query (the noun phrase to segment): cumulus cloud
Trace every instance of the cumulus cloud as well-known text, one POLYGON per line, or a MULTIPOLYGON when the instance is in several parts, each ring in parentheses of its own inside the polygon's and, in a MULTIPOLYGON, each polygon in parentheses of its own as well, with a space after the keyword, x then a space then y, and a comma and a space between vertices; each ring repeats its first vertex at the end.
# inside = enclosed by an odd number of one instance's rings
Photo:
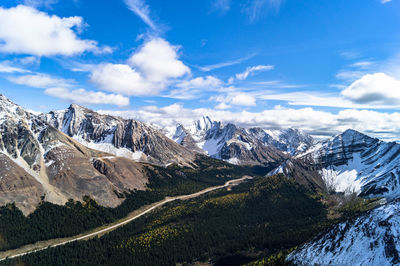
POLYGON ((381 3, 384 4, 391 2, 393 0, 381 0, 381 3))
MULTIPOLYGON (((248 107, 257 105, 256 104, 256 97, 253 95, 246 93, 241 92, 237 92, 231 91, 233 92, 230 92, 225 95, 219 95, 211 97, 210 100, 214 101, 219 103, 216 108, 219 109, 227 109, 233 106, 243 106, 248 107)), ((227 90, 236 90, 233 88, 227 88, 227 90)))
POLYGON ((179 59, 177 54, 179 47, 171 45, 166 41, 160 38, 155 38, 147 42, 128 59, 128 64, 113 64, 107 63, 92 67, 91 71, 90 80, 103 90, 129 95, 145 96, 146 95, 156 95, 165 90, 172 80, 183 76, 190 73, 190 69, 179 59))
POLYGON ((346 98, 356 103, 362 104, 366 104, 395 105, 400 105, 400 81, 393 78, 383 73, 374 73, 365 75, 351 84, 351 85, 342 91, 342 95, 346 98))
POLYGON ((73 81, 60 78, 56 78, 46 74, 38 73, 37 74, 12 77, 8 77, 8 80, 12 82, 17 84, 22 85, 38 88, 46 88, 54 86, 70 86, 70 84, 74 82, 73 81))
POLYGON ((94 68, 91 74, 90 79, 93 83, 103 90, 120 93, 126 95, 135 95, 139 96, 148 95, 154 95, 164 88, 158 87, 154 87, 144 79, 140 73, 133 69, 129 66, 124 64, 109 64, 101 64, 94 68))
POLYGON ((244 80, 248 78, 248 76, 253 74, 253 75, 258 72, 272 70, 274 69, 274 66, 270 65, 259 65, 257 66, 247 67, 245 71, 241 73, 236 74, 236 76, 235 76, 237 80, 244 80))
POLYGON ((102 92, 88 91, 83 89, 79 89, 71 90, 67 88, 57 87, 52 88, 45 89, 45 93, 52 96, 68 101, 80 104, 110 104, 120 106, 125 106, 129 105, 129 98, 121 95, 115 94, 106 94, 102 92))
POLYGON ((128 64, 133 67, 137 67, 143 74, 146 78, 152 82, 163 82, 170 78, 177 78, 191 72, 190 70, 183 62, 178 59, 178 53, 179 47, 172 45, 162 38, 154 38, 144 44, 138 52, 134 53, 128 61, 128 64))
POLYGON ((64 55, 69 56, 82 53, 86 51, 90 51, 98 53, 103 52, 111 52, 109 47, 99 48, 96 41, 80 39, 77 35, 84 25, 82 17, 75 16, 62 18, 55 15, 50 16, 49 14, 39 11, 34 8, 22 5, 19 5, 8 9, 0 6, 0 52, 7 53, 12 53, 27 54, 41 56, 64 55))
POLYGON ((251 96, 252 95, 243 94, 239 94, 234 96, 233 97, 230 101, 230 102, 232 105, 247 106, 254 106, 256 105, 256 101, 255 97, 251 96))
POLYGON ((244 111, 236 112, 203 108, 195 109, 184 108, 182 104, 174 104, 166 107, 147 106, 139 110, 121 111, 111 111, 103 110, 99 112, 140 120, 144 122, 155 124, 161 127, 175 126, 177 122, 186 125, 190 125, 194 121, 205 115, 209 115, 212 119, 226 123, 233 123, 245 127, 261 127, 267 129, 282 129, 291 127, 301 129, 315 136, 331 136, 350 128, 364 132, 372 136, 388 140, 400 140, 400 113, 385 113, 373 111, 348 109, 335 113, 324 111, 318 111, 308 107, 299 109, 287 108, 278 107, 274 109, 267 110, 260 112, 250 112, 244 111))
POLYGON ((213 76, 207 76, 205 77, 198 77, 190 80, 186 80, 179 83, 177 86, 183 88, 205 88, 203 89, 212 88, 216 88, 222 85, 222 81, 217 78, 213 76))

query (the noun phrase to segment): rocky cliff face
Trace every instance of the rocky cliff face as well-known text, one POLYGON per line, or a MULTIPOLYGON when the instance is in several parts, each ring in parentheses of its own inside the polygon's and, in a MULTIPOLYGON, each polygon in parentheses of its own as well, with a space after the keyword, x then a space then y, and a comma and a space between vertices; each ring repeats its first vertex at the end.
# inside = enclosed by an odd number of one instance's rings
POLYGON ((400 145, 393 142, 385 142, 372 138, 353 130, 348 130, 316 146, 290 160, 297 161, 300 168, 293 167, 290 163, 283 164, 275 171, 293 175, 297 177, 302 174, 307 177, 314 176, 320 176, 327 190, 346 194, 355 193, 360 196, 370 198, 383 197, 388 203, 355 219, 339 224, 326 233, 307 243, 288 256, 288 260, 297 265, 395 265, 400 264, 400 246, 399 235, 400 221, 399 216, 400 206, 399 202, 400 196, 400 145))
POLYGON ((297 159, 308 162, 320 174, 326 185, 328 190, 338 192, 351 193, 355 192, 361 196, 368 197, 384 197, 389 200, 398 198, 400 195, 400 145, 396 143, 380 141, 353 130, 348 130, 343 133, 336 136, 314 147, 302 155, 297 156, 297 159))
POLYGON ((55 111, 41 116, 41 118, 51 125, 88 147, 130 159, 162 165, 173 163, 177 163, 185 165, 190 164, 194 157, 194 153, 172 141, 157 130, 143 123, 131 119, 127 120, 117 117, 100 114, 86 108, 73 104, 68 109, 60 111, 55 111))
MULTIPOLYGON (((107 206, 117 206, 122 200, 118 198, 114 191, 121 192, 131 189, 145 189, 147 179, 140 164, 88 148, 62 133, 48 124, 39 117, 26 111, 0 94, 0 204, 15 202, 25 213, 33 211, 43 195, 50 202, 62 204, 70 198, 80 200, 86 195, 91 196, 101 204, 107 206)), ((72 125, 70 130, 75 130, 72 125)))
POLYGON ((314 138, 300 130, 291 128, 287 129, 279 130, 267 130, 260 128, 250 128, 248 131, 250 134, 258 139, 265 145, 272 146, 284 152, 286 152, 292 155, 296 155, 305 151, 317 143, 314 138))
POLYGON ((245 129, 232 124, 225 124, 212 120, 206 116, 185 127, 179 124, 175 127, 169 129, 166 135, 178 143, 192 150, 205 153, 214 158, 225 160, 234 164, 263 165, 272 162, 278 162, 292 155, 307 149, 315 143, 314 139, 310 136, 298 130, 293 129, 278 131, 269 131, 259 128, 255 128, 245 129))

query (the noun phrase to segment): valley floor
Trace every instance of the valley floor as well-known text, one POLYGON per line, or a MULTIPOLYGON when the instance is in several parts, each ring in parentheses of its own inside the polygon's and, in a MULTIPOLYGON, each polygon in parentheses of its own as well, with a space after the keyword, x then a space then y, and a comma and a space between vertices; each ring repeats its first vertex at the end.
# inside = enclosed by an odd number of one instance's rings
POLYGON ((253 178, 249 176, 244 176, 241 178, 228 181, 223 185, 210 187, 198 192, 186 195, 171 197, 167 197, 161 201, 143 207, 130 213, 129 215, 122 219, 111 224, 102 226, 83 234, 71 237, 54 239, 39 242, 21 247, 21 248, 0 252, 0 261, 7 259, 12 259, 54 247, 65 245, 72 242, 77 241, 90 239, 95 237, 99 237, 107 233, 127 224, 160 207, 168 203, 178 200, 186 200, 198 197, 206 193, 220 189, 237 185, 244 181, 253 178))

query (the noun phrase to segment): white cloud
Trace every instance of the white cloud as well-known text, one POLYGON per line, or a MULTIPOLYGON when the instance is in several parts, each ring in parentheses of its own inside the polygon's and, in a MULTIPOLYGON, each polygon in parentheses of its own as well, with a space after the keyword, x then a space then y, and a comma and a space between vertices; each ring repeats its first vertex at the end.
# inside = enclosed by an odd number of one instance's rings
POLYGON ((52 96, 68 101, 71 101, 75 103, 82 104, 108 104, 120 106, 125 106, 129 105, 129 98, 121 95, 115 94, 106 94, 102 92, 87 91, 83 89, 70 90, 67 88, 56 87, 54 88, 49 88, 45 90, 45 93, 52 96))
POLYGON ((232 60, 224 62, 220 62, 220 63, 203 66, 198 66, 198 68, 202 71, 207 72, 217 69, 234 65, 239 64, 255 56, 255 54, 252 54, 252 55, 234 60, 232 60))
POLYGON ((130 58, 127 64, 112 64, 108 63, 90 67, 91 72, 90 79, 96 85, 103 90, 120 93, 126 95, 135 95, 139 96, 152 95, 156 95, 165 89, 175 79, 190 73, 190 69, 181 61, 178 58, 178 47, 170 44, 166 41, 160 38, 156 38, 147 42, 136 52, 130 58))
POLYGON ((256 101, 255 97, 251 96, 252 95, 242 94, 238 94, 233 97, 230 102, 232 105, 247 106, 254 106, 256 105, 256 101))
POLYGON ((257 66, 247 67, 245 71, 241 73, 236 74, 236 79, 239 80, 244 80, 248 78, 248 76, 254 74, 258 72, 272 70, 274 69, 274 66, 270 65, 259 65, 257 66))
POLYGON ((120 93, 126 95, 134 95, 139 96, 150 95, 154 95, 158 93, 164 88, 160 87, 154 87, 144 79, 140 73, 133 69, 129 66, 124 64, 112 64, 108 63, 99 65, 93 69, 90 78, 93 83, 103 90, 120 93))
POLYGON ((73 83, 73 81, 60 78, 55 78, 46 74, 43 74, 40 73, 32 75, 27 75, 12 77, 8 77, 8 80, 12 82, 20 85, 24 85, 32 87, 41 88, 46 88, 56 86, 61 86, 66 87, 71 85, 69 84, 73 83))
POLYGON ((357 70, 341 70, 336 74, 336 78, 346 81, 350 81, 351 82, 360 78, 368 72, 357 70))
POLYGON ((236 112, 203 108, 195 109, 188 109, 179 104, 174 104, 169 106, 160 108, 153 106, 144 107, 139 110, 121 111, 101 111, 99 112, 117 115, 127 118, 133 118, 141 121, 158 125, 162 127, 173 126, 180 122, 184 125, 190 125, 193 120, 199 119, 202 115, 207 115, 216 120, 226 123, 230 122, 245 127, 260 127, 268 129, 298 128, 317 136, 323 135, 328 136, 336 134, 350 128, 364 132, 370 135, 388 140, 400 140, 400 113, 385 113, 373 111, 348 109, 339 112, 335 114, 325 111, 318 111, 311 108, 291 109, 293 108, 277 108, 260 112, 250 112, 244 111, 236 112))
POLYGON ((308 86, 305 84, 291 84, 283 82, 279 80, 272 80, 268 81, 259 81, 249 83, 258 87, 265 88, 284 88, 289 89, 298 88, 302 88, 308 86))
POLYGON ((183 88, 193 88, 210 89, 220 87, 222 84, 221 80, 213 76, 206 76, 205 78, 203 77, 198 77, 190 80, 186 80, 179 83, 177 86, 183 88))
POLYGON ((204 93, 218 90, 223 85, 222 81, 217 78, 213 76, 208 76, 204 77, 199 77, 188 80, 179 81, 175 86, 178 88, 170 90, 163 96, 165 97, 179 99, 193 99, 201 97, 204 93))
POLYGON ((356 103, 365 104, 397 105, 400 106, 400 81, 393 78, 383 73, 375 73, 373 74, 368 74, 359 79, 354 82, 348 87, 342 91, 342 95, 346 98, 356 103))
POLYGON ((232 106, 227 104, 223 102, 219 104, 214 108, 221 110, 223 110, 231 108, 231 107, 232 106))
POLYGON ((50 16, 46 13, 38 11, 34 8, 22 5, 7 9, 0 6, 0 52, 9 53, 14 53, 27 54, 41 56, 64 55, 69 56, 82 53, 86 51, 99 52, 111 52, 109 47, 99 48, 96 41, 80 39, 77 35, 84 25, 82 17, 75 16, 61 18, 55 15, 50 16))
POLYGON ((157 30, 157 27, 153 20, 151 19, 149 6, 146 4, 144 0, 124 0, 125 3, 129 9, 142 19, 144 23, 148 25, 151 29, 156 30, 157 30))
POLYGON ((356 62, 350 65, 351 67, 355 67, 363 69, 368 68, 374 64, 374 62, 370 61, 360 61, 356 62))
POLYGON ((144 44, 138 52, 134 53, 128 61, 128 64, 139 69, 148 81, 154 82, 163 82, 168 79, 180 77, 190 72, 190 70, 183 62, 178 59, 178 53, 179 47, 172 45, 165 40, 160 38, 154 38, 144 44))
POLYGON ((0 73, 23 73, 28 72, 30 71, 17 67, 11 66, 8 61, 3 61, 5 62, 0 62, 0 73))
POLYGON ((391 2, 393 0, 381 0, 382 5, 383 4, 391 2))
POLYGON ((215 108, 220 109, 227 109, 231 107, 232 105, 239 106, 243 106, 248 107, 257 105, 256 104, 256 97, 250 94, 242 92, 230 92, 226 94, 228 95, 221 95, 213 96, 209 99, 212 101, 218 102, 220 104, 215 108))
POLYGON ((23 58, 16 59, 16 61, 23 65, 40 65, 41 60, 40 57, 34 56, 28 56, 24 57, 21 57, 23 58))

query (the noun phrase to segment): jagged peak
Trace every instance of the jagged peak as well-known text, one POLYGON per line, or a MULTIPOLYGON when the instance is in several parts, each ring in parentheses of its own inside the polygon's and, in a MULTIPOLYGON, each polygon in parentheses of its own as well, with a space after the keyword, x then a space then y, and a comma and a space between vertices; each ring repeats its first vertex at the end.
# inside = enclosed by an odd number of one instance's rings
POLYGON ((360 143, 370 142, 374 140, 376 140, 375 139, 365 134, 353 129, 348 129, 343 132, 329 139, 326 143, 335 143, 339 141, 344 144, 341 145, 348 145, 356 143, 360 143))
POLYGON ((196 129, 199 130, 207 131, 208 130, 212 127, 213 123, 213 122, 209 116, 204 116, 195 122, 196 129))
POLYGON ((368 139, 372 138, 363 133, 353 129, 348 129, 346 130, 337 136, 341 136, 343 140, 343 138, 370 138, 368 139))
POLYGON ((75 103, 73 103, 67 108, 70 110, 72 110, 76 112, 93 112, 93 111, 83 106, 79 105, 75 103))
POLYGON ((13 116, 22 116, 27 113, 28 113, 25 109, 20 106, 16 104, 8 98, 2 94, 0 94, 0 117, 13 116))

